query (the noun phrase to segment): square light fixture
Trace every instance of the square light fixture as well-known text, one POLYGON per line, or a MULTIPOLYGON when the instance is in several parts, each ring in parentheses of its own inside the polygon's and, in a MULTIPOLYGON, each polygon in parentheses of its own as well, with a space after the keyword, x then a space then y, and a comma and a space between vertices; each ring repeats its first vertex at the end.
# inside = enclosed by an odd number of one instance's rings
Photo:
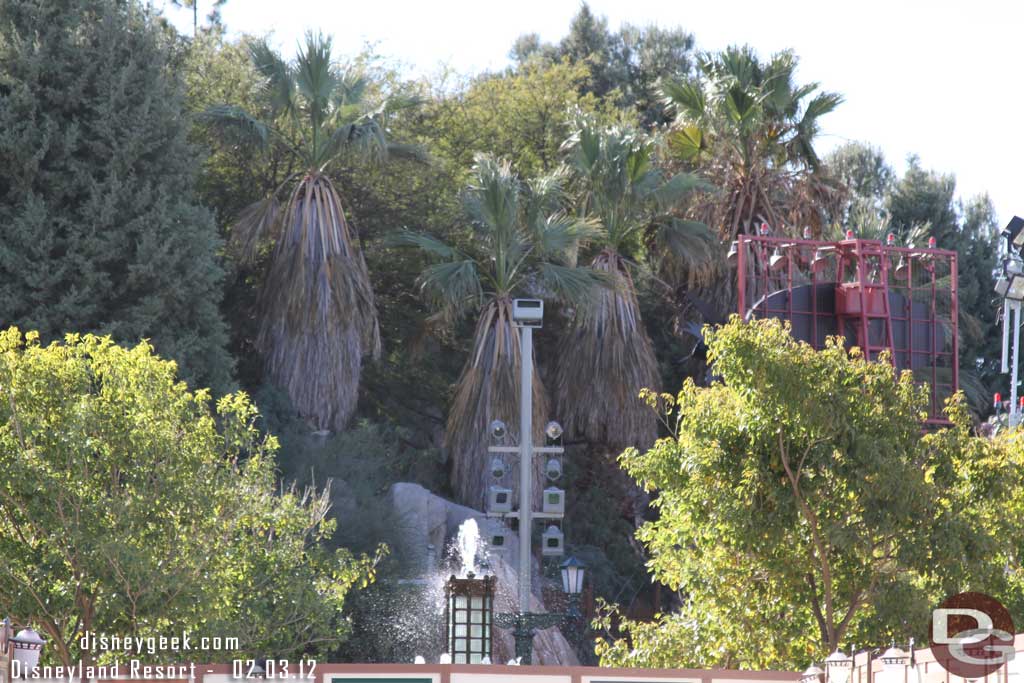
POLYGON ((1002 232, 1002 236, 1007 239, 1008 244, 1018 249, 1024 246, 1024 219, 1015 215, 1006 226, 1002 232))

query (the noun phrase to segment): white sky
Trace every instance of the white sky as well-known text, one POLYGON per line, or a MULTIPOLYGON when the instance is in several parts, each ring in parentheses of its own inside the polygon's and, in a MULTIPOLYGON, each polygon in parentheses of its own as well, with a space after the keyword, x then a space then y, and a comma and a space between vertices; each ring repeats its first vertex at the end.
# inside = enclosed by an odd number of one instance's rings
MULTIPOLYGON (((800 59, 799 82, 819 81, 824 89, 841 92, 847 100, 837 111, 823 118, 819 150, 825 152, 846 140, 863 140, 879 146, 899 173, 903 171, 907 154, 917 153, 926 168, 955 174, 961 197, 988 191, 1003 225, 1015 212, 1024 216, 1024 90, 1024 4, 1017 0, 936 1, 904 0, 844 2, 813 1, 769 2, 764 1, 590 0, 592 11, 607 17, 613 30, 624 22, 682 27, 695 35, 698 49, 719 49, 731 44, 749 43, 764 57, 775 51, 792 47, 800 59)), ((512 41, 522 33, 537 32, 545 42, 562 38, 579 6, 578 0, 519 0, 508 2, 458 0, 350 2, 332 0, 230 0, 221 12, 229 31, 273 35, 273 41, 289 56, 306 29, 313 28, 334 36, 337 50, 352 55, 368 42, 375 45, 379 54, 408 64, 411 73, 430 74, 444 64, 464 73, 505 66, 512 41)), ((166 13, 185 31, 191 31, 191 11, 171 8, 168 0, 153 0, 157 6, 167 1, 166 13)), ((201 17, 208 8, 208 0, 199 0, 201 17)))

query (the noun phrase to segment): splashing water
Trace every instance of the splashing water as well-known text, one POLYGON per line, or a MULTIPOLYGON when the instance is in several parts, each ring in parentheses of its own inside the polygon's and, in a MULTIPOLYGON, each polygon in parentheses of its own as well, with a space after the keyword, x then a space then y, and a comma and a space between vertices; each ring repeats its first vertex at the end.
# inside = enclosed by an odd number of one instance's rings
POLYGON ((475 519, 469 518, 460 525, 457 537, 457 548, 461 562, 461 576, 465 576, 469 573, 476 574, 476 558, 480 543, 479 527, 475 519))

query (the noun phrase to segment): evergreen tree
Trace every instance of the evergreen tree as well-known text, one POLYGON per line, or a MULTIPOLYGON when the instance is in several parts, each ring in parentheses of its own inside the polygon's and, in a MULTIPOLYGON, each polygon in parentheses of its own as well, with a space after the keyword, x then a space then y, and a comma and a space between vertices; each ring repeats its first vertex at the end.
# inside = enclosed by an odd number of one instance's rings
POLYGON ((572 62, 586 61, 590 64, 592 77, 590 90, 598 96, 606 96, 615 86, 617 80, 612 72, 611 58, 614 39, 608 28, 607 18, 595 16, 585 1, 571 22, 568 35, 559 43, 561 56, 569 58, 572 62))
POLYGON ((918 225, 935 237, 940 248, 955 250, 958 254, 958 315, 960 335, 960 383, 976 415, 984 415, 989 412, 992 393, 1004 386, 998 366, 1001 339, 997 313, 1001 307, 994 292, 992 273, 997 263, 999 228, 990 198, 985 194, 963 202, 955 199, 956 184, 954 176, 923 169, 917 157, 911 156, 907 170, 888 195, 886 203, 893 229, 901 236, 907 235, 913 226, 918 225))
POLYGON ((188 121, 183 115, 182 87, 169 71, 170 47, 151 16, 136 3, 107 0, 30 0, 0 3, 0 313, 1 324, 39 330, 44 339, 58 338, 65 332, 100 332, 128 344, 149 337, 160 354, 178 360, 186 380, 224 390, 231 380, 231 361, 225 350, 226 330, 219 311, 223 273, 215 255, 220 246, 212 215, 193 200, 197 154, 186 140, 188 121))

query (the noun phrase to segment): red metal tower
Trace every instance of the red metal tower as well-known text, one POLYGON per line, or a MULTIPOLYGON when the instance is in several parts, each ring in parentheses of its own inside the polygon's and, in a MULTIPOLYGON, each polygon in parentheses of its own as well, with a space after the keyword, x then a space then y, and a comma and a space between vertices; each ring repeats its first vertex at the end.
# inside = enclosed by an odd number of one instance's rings
POLYGON ((936 248, 932 238, 927 248, 897 247, 891 234, 884 244, 881 240, 857 239, 850 230, 846 239, 836 242, 749 235, 740 235, 729 255, 738 267, 738 311, 744 319, 774 317, 790 321, 793 336, 821 350, 828 336, 844 336, 848 347, 858 346, 869 359, 876 361, 884 350, 897 371, 912 370, 916 381, 928 384, 931 398, 928 423, 947 424, 942 412, 945 400, 958 390, 957 253, 936 248))

